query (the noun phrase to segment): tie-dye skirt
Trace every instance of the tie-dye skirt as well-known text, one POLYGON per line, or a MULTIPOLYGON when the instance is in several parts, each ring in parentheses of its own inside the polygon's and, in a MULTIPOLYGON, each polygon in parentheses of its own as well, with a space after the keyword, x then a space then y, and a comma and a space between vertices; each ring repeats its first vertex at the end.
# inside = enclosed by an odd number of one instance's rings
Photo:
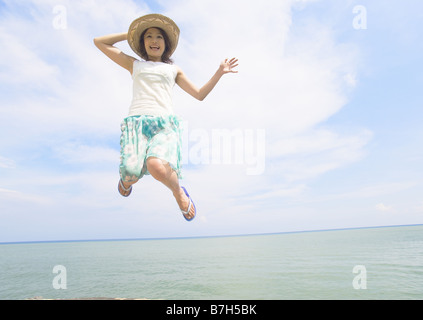
POLYGON ((121 139, 120 176, 124 182, 132 182, 142 178, 144 175, 149 174, 147 167, 146 162, 149 157, 159 158, 164 162, 169 164, 172 169, 177 173, 178 178, 182 178, 181 172, 182 142, 182 121, 176 115, 162 116, 149 116, 143 115, 141 116, 130 116, 124 119, 121 124, 121 139))

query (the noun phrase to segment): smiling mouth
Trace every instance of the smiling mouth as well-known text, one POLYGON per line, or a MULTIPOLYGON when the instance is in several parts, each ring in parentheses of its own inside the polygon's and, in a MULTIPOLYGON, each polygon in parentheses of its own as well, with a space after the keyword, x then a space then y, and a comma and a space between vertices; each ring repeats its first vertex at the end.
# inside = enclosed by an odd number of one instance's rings
POLYGON ((156 46, 150 46, 151 51, 152 50, 156 50, 156 51, 160 50, 160 47, 156 46))

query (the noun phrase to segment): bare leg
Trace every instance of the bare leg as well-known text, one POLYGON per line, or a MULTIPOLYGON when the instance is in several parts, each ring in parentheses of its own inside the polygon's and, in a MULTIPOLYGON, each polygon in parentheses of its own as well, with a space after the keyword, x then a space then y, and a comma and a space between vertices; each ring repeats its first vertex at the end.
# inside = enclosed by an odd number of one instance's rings
MULTIPOLYGON (((179 180, 175 171, 171 168, 169 164, 165 164, 158 158, 151 157, 147 159, 147 168, 151 175, 157 180, 161 182, 171 190, 181 210, 187 211, 189 204, 189 200, 182 189, 179 184, 179 180)), ((195 214, 194 207, 192 205, 190 212, 184 216, 188 219, 193 218, 195 214)))

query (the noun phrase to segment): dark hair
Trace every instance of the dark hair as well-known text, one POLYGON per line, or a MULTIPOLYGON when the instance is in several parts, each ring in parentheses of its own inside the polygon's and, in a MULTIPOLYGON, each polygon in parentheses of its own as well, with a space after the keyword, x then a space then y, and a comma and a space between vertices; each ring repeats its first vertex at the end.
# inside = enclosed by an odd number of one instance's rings
MULTIPOLYGON (((170 45, 170 41, 165 31, 160 28, 156 27, 153 27, 159 30, 162 35, 164 39, 165 45, 165 50, 161 58, 163 63, 173 64, 173 60, 170 57, 170 51, 169 53, 170 45)), ((147 58, 148 60, 148 56, 145 48, 144 39, 145 33, 146 33, 148 29, 147 29, 142 32, 142 33, 139 40, 140 44, 140 52, 142 56, 147 58)))

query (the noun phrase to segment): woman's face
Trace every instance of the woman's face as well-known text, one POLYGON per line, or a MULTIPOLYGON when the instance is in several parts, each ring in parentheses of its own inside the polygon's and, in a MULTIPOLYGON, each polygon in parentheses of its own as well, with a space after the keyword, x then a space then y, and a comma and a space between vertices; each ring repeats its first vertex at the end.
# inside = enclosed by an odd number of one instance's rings
POLYGON ((161 61, 161 58, 165 50, 165 41, 163 36, 159 29, 155 28, 149 28, 146 32, 144 36, 144 43, 147 54, 149 58, 149 60, 154 61, 161 61))

